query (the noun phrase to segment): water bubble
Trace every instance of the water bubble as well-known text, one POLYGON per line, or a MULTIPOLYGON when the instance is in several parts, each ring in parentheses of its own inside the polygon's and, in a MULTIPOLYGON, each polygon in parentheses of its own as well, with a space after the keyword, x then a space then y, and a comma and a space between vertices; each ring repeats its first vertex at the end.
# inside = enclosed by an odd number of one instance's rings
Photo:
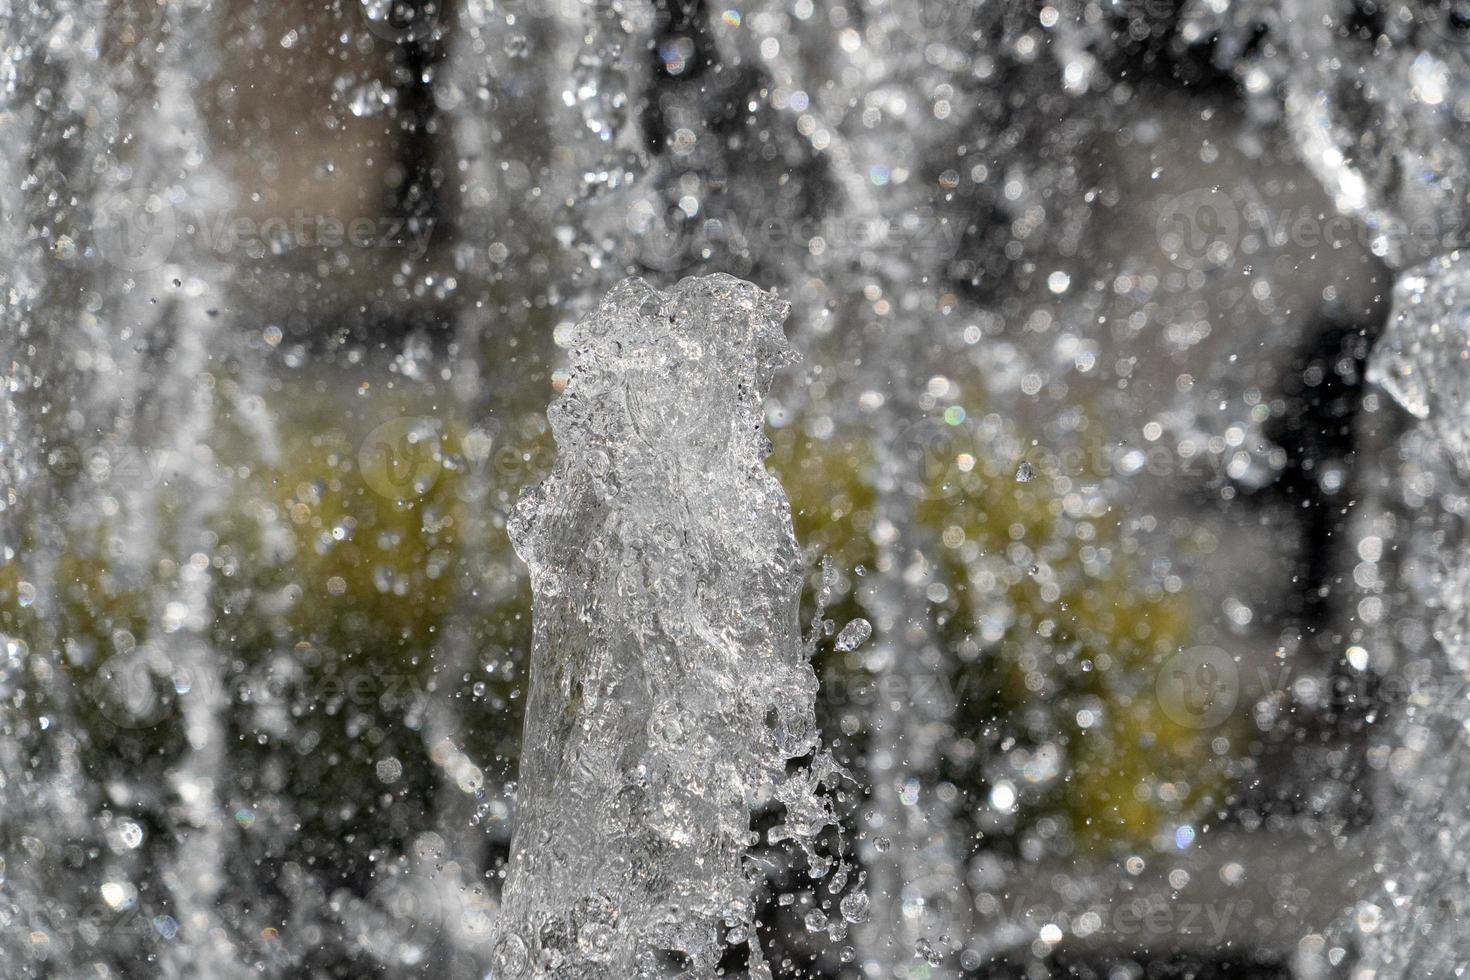
POLYGON ((389 500, 407 501, 424 496, 435 484, 443 469, 444 463, 437 420, 426 417, 402 417, 389 420, 375 428, 363 442, 358 452, 358 464, 364 480, 370 489, 389 500))

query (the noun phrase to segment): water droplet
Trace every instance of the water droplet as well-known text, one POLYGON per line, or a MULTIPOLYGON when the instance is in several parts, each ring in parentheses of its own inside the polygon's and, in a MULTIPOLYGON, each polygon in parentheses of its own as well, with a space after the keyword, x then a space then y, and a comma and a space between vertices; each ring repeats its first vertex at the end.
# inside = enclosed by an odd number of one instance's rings
POLYGON ((841 652, 849 652, 857 649, 865 643, 873 634, 873 628, 870 622, 863 618, 856 618, 847 624, 838 635, 835 641, 835 649, 841 652))

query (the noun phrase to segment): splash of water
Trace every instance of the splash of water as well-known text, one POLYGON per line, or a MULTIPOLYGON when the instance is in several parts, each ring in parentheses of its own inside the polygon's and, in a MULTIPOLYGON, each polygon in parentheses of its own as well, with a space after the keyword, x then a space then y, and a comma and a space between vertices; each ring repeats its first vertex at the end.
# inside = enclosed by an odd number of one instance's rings
POLYGON ((802 563, 784 490, 766 469, 761 403, 775 369, 793 357, 780 328, 787 305, 747 282, 719 275, 683 280, 664 293, 637 279, 621 282, 575 330, 567 387, 548 412, 560 451, 552 476, 522 498, 510 529, 515 546, 532 571, 535 635, 520 780, 520 809, 495 953, 499 977, 711 977, 727 948, 746 945, 752 975, 768 977, 754 928, 753 872, 748 863, 752 810, 770 799, 784 804, 785 820, 767 839, 796 845, 835 903, 848 877, 817 844, 836 819, 817 786, 838 780, 838 768, 819 747, 813 707, 817 684, 797 625, 802 563), (809 754, 815 761, 788 773, 789 761, 809 754))
POLYGON ((1390 721, 1383 792, 1392 801, 1382 816, 1375 870, 1342 927, 1363 949, 1356 975, 1383 977, 1454 977, 1470 966, 1470 947, 1461 924, 1470 904, 1463 872, 1470 842, 1461 769, 1470 717, 1463 699, 1446 693, 1461 688, 1470 668, 1464 499, 1470 472, 1470 373, 1465 355, 1470 312, 1470 261, 1454 248, 1464 240, 1463 187, 1470 170, 1470 152, 1461 112, 1467 54, 1459 11, 1452 5, 1389 6, 1379 29, 1369 33, 1356 27, 1357 8, 1337 0, 1296 0, 1278 25, 1285 56, 1286 115, 1303 159, 1333 195, 1340 210, 1359 216, 1373 233, 1372 250, 1400 272, 1394 287, 1390 323, 1371 356, 1366 378, 1384 389, 1420 423, 1400 441, 1392 475, 1400 513, 1385 515, 1399 525, 1402 588, 1393 619, 1399 623, 1429 620, 1433 625, 1417 640, 1400 626, 1381 638, 1383 666, 1392 663, 1412 688, 1390 721))
POLYGON ((1372 251, 1396 267, 1411 266, 1464 241, 1465 223, 1460 189, 1470 177, 1470 147, 1464 138, 1464 122, 1456 108, 1462 98, 1467 52, 1455 5, 1395 6, 1373 39, 1353 26, 1358 8, 1342 0, 1296 0, 1282 8, 1278 27, 1285 50, 1285 115, 1305 162, 1319 178, 1343 211, 1360 217, 1372 232, 1372 251))
POLYGON ((1383 836, 1379 879, 1359 899, 1349 920, 1363 946, 1362 970, 1378 977, 1452 977, 1470 967, 1470 944, 1461 925, 1470 910, 1470 892, 1463 873, 1470 842, 1463 764, 1470 727, 1470 704, 1449 692, 1461 691, 1470 672, 1470 574, 1463 503, 1470 480, 1470 430, 1466 414, 1470 396, 1470 363, 1464 358, 1470 329, 1470 257, 1457 252, 1404 272, 1396 283, 1389 327, 1370 360, 1368 379, 1384 387, 1421 422, 1405 441, 1400 488, 1414 508, 1413 533, 1405 537, 1407 597, 1419 615, 1429 620, 1434 641, 1418 653, 1404 643, 1405 673, 1414 686, 1394 721, 1392 763, 1388 770, 1394 803, 1383 836))

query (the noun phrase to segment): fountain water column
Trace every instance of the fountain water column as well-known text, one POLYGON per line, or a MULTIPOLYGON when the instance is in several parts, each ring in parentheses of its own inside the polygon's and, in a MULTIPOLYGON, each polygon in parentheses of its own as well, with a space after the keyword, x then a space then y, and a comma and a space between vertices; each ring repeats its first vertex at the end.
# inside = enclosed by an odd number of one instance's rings
MULTIPOLYGON (((233 705, 223 696, 225 665, 212 643, 211 523, 226 493, 210 448, 216 407, 211 373, 221 353, 232 349, 220 309, 226 308, 229 271, 223 258, 191 242, 178 247, 171 261, 153 272, 150 293, 156 294, 177 282, 176 297, 164 314, 171 322, 146 329, 166 335, 174 356, 171 367, 147 366, 161 373, 149 398, 158 420, 155 448, 168 463, 166 485, 148 489, 133 502, 132 512, 155 538, 172 541, 175 580, 163 587, 154 619, 165 659, 193 685, 178 700, 186 750, 169 774, 175 849, 163 875, 181 931, 161 959, 164 977, 245 977, 249 972, 235 943, 245 924, 219 912, 232 827, 224 799, 228 778, 226 713, 233 705), (171 528, 157 528, 166 507, 171 528)), ((133 171, 179 205, 179 224, 227 212, 233 199, 224 176, 212 165, 205 124, 195 99, 211 78, 217 19, 212 0, 196 0, 167 7, 154 117, 141 126, 148 156, 133 171)), ((130 307, 140 325, 157 315, 144 291, 134 290, 130 307)))
MULTIPOLYGON (((59 410, 88 385, 82 359, 100 367, 101 338, 86 326, 96 258, 87 248, 100 167, 118 138, 117 129, 87 119, 83 106, 116 107, 124 100, 103 60, 109 5, 98 0, 59 0, 50 4, 16 4, 7 13, 4 68, 0 70, 0 125, 6 130, 4 224, 12 258, 0 276, 4 304, 0 335, 0 361, 5 371, 3 474, 3 569, 35 620, 27 635, 0 638, 0 776, 6 816, 0 823, 0 858, 7 868, 0 899, 18 911, 0 929, 0 955, 17 978, 80 972, 129 959, 128 938, 110 931, 90 941, 75 927, 79 912, 98 907, 98 867, 71 868, 56 859, 69 841, 96 840, 100 793, 84 779, 78 692, 67 674, 56 584, 58 567, 76 517, 58 504, 75 486, 74 471, 48 464, 52 458, 79 458, 92 433, 79 413, 59 410)), ((117 856, 112 866, 130 870, 125 856, 117 856)))
POLYGON ((633 179, 639 168, 639 133, 632 121, 632 93, 641 88, 636 60, 644 48, 650 13, 640 0, 538 0, 512 4, 467 0, 447 34, 447 60, 437 82, 436 102, 447 121, 459 160, 456 211, 456 265, 469 283, 492 282, 517 267, 510 257, 547 250, 542 234, 578 255, 570 274, 580 276, 589 268, 596 277, 591 295, 598 295, 621 275, 611 260, 606 240, 587 232, 588 210, 633 179), (528 71, 540 64, 557 83, 550 88, 527 91, 528 71), (538 175, 539 194, 527 195, 527 172, 538 175))
POLYGON ((1362 977, 1439 979, 1461 975, 1470 965, 1470 938, 1462 926, 1470 912, 1470 889, 1464 871, 1470 859, 1470 795, 1464 779, 1464 758, 1470 750, 1470 704, 1462 694, 1470 680, 1470 493, 1470 265, 1470 255, 1455 252, 1404 272, 1396 283, 1389 327, 1370 360, 1368 379, 1384 388, 1420 422, 1403 445, 1413 450, 1402 463, 1402 475, 1432 517, 1421 539, 1404 543, 1412 601, 1432 620, 1431 635, 1439 658, 1429 676, 1415 676, 1416 689, 1399 710, 1394 724, 1398 745, 1390 757, 1394 807, 1381 816, 1391 859, 1380 865, 1382 880, 1357 903, 1353 918, 1365 954, 1357 969, 1362 977))
MULTIPOLYGON (((78 361, 99 343, 83 322, 87 290, 93 284, 96 255, 86 252, 100 167, 118 137, 115 131, 88 124, 80 106, 91 104, 115 106, 124 99, 100 59, 107 26, 107 5, 97 0, 61 0, 53 5, 18 4, 9 12, 1 121, 6 137, 5 235, 15 250, 0 279, 5 288, 3 350, 9 393, 4 410, 12 439, 5 452, 9 484, 5 525, 11 542, 25 541, 27 574, 45 580, 68 536, 54 508, 35 505, 71 485, 70 470, 46 465, 46 453, 79 448, 81 426, 74 414, 53 409, 83 383, 78 361)), ((54 597, 48 588, 37 595, 36 608, 45 617, 54 597)))
POLYGON ((6 148, 0 159, 0 252, 10 257, 0 270, 0 405, 0 562, 14 561, 21 543, 19 520, 30 479, 42 465, 35 440, 29 437, 18 399, 31 380, 26 348, 45 269, 39 243, 32 241, 29 227, 30 203, 25 177, 30 171, 28 152, 39 113, 32 84, 41 70, 43 31, 37 30, 37 12, 32 8, 11 23, 6 74, 0 76, 0 145, 6 148))
MULTIPOLYGON (((155 18, 134 26, 158 43, 121 44, 110 18, 127 13, 101 3, 58 4, 49 20, 31 11, 31 31, 17 35, 32 54, 16 77, 23 101, 13 119, 28 120, 28 138, 13 145, 26 176, 12 205, 48 237, 30 274, 27 309, 11 310, 24 343, 23 388, 13 406, 25 444, 35 458, 82 460, 92 451, 111 463, 105 476, 73 480, 65 469, 32 466, 25 500, 47 500, 47 508, 20 508, 24 574, 39 586, 37 643, 50 647, 69 632, 57 568, 63 556, 104 569, 148 607, 149 625, 140 645, 119 652, 67 645, 68 666, 97 669, 100 683, 83 688, 53 683, 44 693, 52 742, 61 744, 81 734, 74 698, 91 697, 123 729, 163 720, 128 718, 130 707, 111 702, 108 676, 128 684, 166 678, 177 690, 183 752, 169 772, 170 800, 145 781, 109 783, 111 798, 12 815, 11 825, 44 840, 59 813, 76 815, 68 836, 83 840, 105 831, 117 806, 151 809, 166 832, 149 843, 181 931, 159 960, 165 975, 237 976, 239 967, 213 909, 224 879, 224 818, 215 793, 226 773, 218 670, 208 636, 211 619, 208 521, 222 495, 208 446, 215 412, 210 360, 220 355, 225 262, 184 239, 189 230, 216 220, 230 204, 225 181, 211 166, 195 95, 208 81, 212 5, 196 0, 159 9, 155 18), (123 465, 143 460, 149 480, 123 465), (74 117, 57 107, 90 107, 74 117)), ((145 890, 141 855, 98 850, 107 857, 82 873, 76 896, 50 886, 52 899, 78 910, 95 905, 98 888, 109 907, 126 912, 145 890)), ((97 946, 95 964, 139 962, 152 954, 139 931, 113 927, 97 946)), ((65 762, 45 767, 59 778, 70 770, 65 762)), ((51 948, 67 949, 76 937, 66 935, 51 948)))
POLYGON ((652 41, 654 10, 650 0, 562 0, 549 4, 555 12, 553 54, 567 85, 555 93, 553 166, 554 198, 560 209, 554 216, 558 243, 573 254, 572 274, 578 288, 570 299, 578 315, 599 296, 623 275, 631 188, 644 177, 650 163, 638 118, 640 99, 647 88, 647 60, 652 41))
MULTIPOLYGON (((489 523, 505 486, 491 468, 499 437, 514 438, 507 421, 541 395, 523 384, 529 358, 550 359, 555 350, 550 335, 531 338, 528 352, 517 358, 486 357, 485 338, 503 338, 506 277, 525 278, 520 256, 546 256, 541 276, 552 283, 548 299, 558 299, 558 281, 566 282, 572 314, 587 307, 623 274, 608 237, 596 234, 603 214, 616 212, 620 190, 639 173, 639 135, 632 111, 651 14, 642 0, 536 0, 512 4, 470 0, 459 7, 447 37, 448 53, 435 93, 459 158, 454 254, 463 300, 456 313, 455 393, 463 418, 496 442, 488 458, 468 458, 460 506, 470 527, 489 523), (526 90, 530 66, 541 66, 551 83, 526 90), (523 173, 538 174, 541 194, 529 195, 517 181, 523 173)), ((514 800, 514 784, 481 786, 485 772, 465 755, 463 738, 476 713, 440 697, 431 700, 425 733, 431 756, 444 771, 438 826, 465 871, 484 858, 485 834, 467 814, 489 794, 514 800)), ((455 620, 473 619, 473 612, 510 599, 518 585, 513 572, 491 576, 492 547, 472 534, 463 540, 461 561, 472 570, 464 575, 455 620)), ((433 654, 439 674, 453 684, 479 667, 474 638, 456 624, 442 637, 433 654)), ((466 921, 452 921, 446 930, 451 940, 472 948, 483 944, 466 921)), ((464 902, 452 896, 440 904, 443 914, 463 919, 464 902)), ((473 874, 463 882, 440 881, 445 889, 474 886, 473 874)), ((510 293, 527 287, 517 280, 510 293)))
POLYGON ((460 527, 453 615, 438 634, 430 655, 435 671, 421 732, 428 755, 440 770, 433 808, 435 832, 443 839, 444 853, 412 854, 409 862, 432 896, 415 900, 453 956, 478 960, 486 956, 477 880, 492 848, 505 842, 480 828, 475 815, 489 797, 508 793, 506 786, 487 781, 482 759, 472 757, 465 743, 476 713, 458 691, 482 667, 476 624, 515 584, 494 578, 497 561, 491 537, 496 486, 489 453, 497 426, 488 394, 504 387, 482 355, 483 338, 496 334, 496 306, 505 255, 530 254, 545 244, 535 239, 545 221, 531 213, 523 195, 506 193, 506 156, 534 171, 547 149, 536 128, 524 126, 521 114, 545 113, 549 102, 537 92, 514 104, 503 96, 514 87, 517 72, 551 46, 529 4, 507 5, 473 0, 458 6, 445 38, 446 57, 436 76, 435 103, 443 118, 458 162, 453 192, 454 256, 460 300, 455 309, 455 337, 449 354, 455 412, 468 428, 461 445, 456 522, 460 527))
POLYGON ((712 976, 727 948, 748 945, 751 975, 769 977, 753 927, 755 874, 746 864, 752 808, 773 797, 785 805, 788 819, 770 840, 790 839, 811 858, 816 839, 836 822, 812 775, 831 780, 830 760, 818 748, 814 703, 817 685, 797 623, 803 567, 785 494, 762 462, 770 447, 762 432, 761 402, 775 368, 791 358, 780 327, 787 306, 747 282, 717 275, 683 280, 664 294, 638 279, 622 282, 574 330, 570 379, 548 413, 559 445, 554 473, 519 502, 511 538, 531 569, 534 597, 532 673, 521 759, 519 816, 495 947, 497 979, 712 976), (811 767, 788 777, 788 760, 817 751, 811 767))
MULTIPOLYGON (((964 944, 972 910, 963 878, 963 844, 953 814, 933 793, 940 746, 951 733, 952 704, 940 697, 947 659, 932 634, 914 493, 928 493, 909 453, 922 426, 916 396, 928 373, 919 359, 928 331, 940 329, 936 300, 948 255, 942 250, 879 250, 850 263, 833 262, 813 270, 842 306, 847 331, 862 340, 862 383, 881 396, 864 424, 877 455, 873 476, 878 493, 874 538, 877 567, 862 598, 878 629, 870 654, 880 691, 927 692, 906 701, 879 700, 869 724, 867 763, 875 820, 862 855, 868 874, 871 919, 858 933, 865 969, 877 977, 903 976, 914 965, 933 978, 958 975, 948 945, 964 944), (880 287, 878 304, 866 298, 873 285, 880 287)), ((859 229, 902 228, 905 221, 934 216, 920 173, 929 141, 941 145, 949 132, 918 107, 928 104, 937 68, 927 60, 923 9, 901 3, 865 5, 861 44, 848 56, 826 41, 821 23, 794 24, 795 36, 767 33, 770 69, 777 84, 811 97, 802 112, 815 118, 826 143, 824 154, 840 194, 835 227, 855 236, 859 229), (907 173, 907 179, 895 182, 875 176, 907 173), (843 82, 823 85, 824 75, 843 82)), ((750 19, 752 40, 786 22, 775 4, 750 19)), ((833 241, 839 253, 849 252, 854 242, 833 241)))
MULTIPOLYGON (((222 496, 209 446, 214 400, 210 363, 220 353, 225 262, 183 238, 187 230, 217 219, 230 204, 225 180, 210 166, 202 119, 193 98, 209 79, 210 3, 173 3, 144 28, 159 31, 158 43, 104 52, 103 61, 92 65, 87 52, 111 36, 106 6, 67 11, 83 25, 72 44, 51 46, 53 52, 76 52, 82 66, 56 66, 54 78, 65 87, 51 98, 78 97, 116 115, 83 121, 76 153, 59 155, 82 209, 48 215, 64 233, 51 248, 60 280, 80 280, 109 302, 100 309, 59 300, 46 306, 41 330, 53 349, 36 351, 34 368, 48 383, 35 393, 67 411, 32 406, 31 420, 60 415, 71 430, 36 434, 39 446, 75 454, 94 447, 113 463, 105 486, 49 484, 48 499, 70 498, 63 524, 48 528, 51 517, 37 513, 29 531, 40 545, 31 554, 42 565, 65 551, 101 561, 149 605, 150 624, 138 660, 117 668, 125 682, 142 679, 131 668, 166 675, 178 690, 184 752, 168 775, 174 799, 164 800, 145 786, 125 798, 158 811, 159 824, 171 830, 172 852, 160 872, 183 932, 161 958, 165 975, 237 976, 239 969, 212 909, 224 879, 223 815, 215 794, 226 772, 217 665, 210 649, 209 519, 222 496), (100 532, 109 542, 99 555, 89 555, 87 540, 100 532), (153 479, 139 479, 122 464, 140 459, 153 479), (95 506, 103 498, 116 501, 115 514, 95 506)), ((38 137, 32 159, 46 159, 50 144, 38 137)), ((90 688, 89 696, 108 698, 106 683, 90 688)), ((36 576, 60 588, 40 567, 36 576)))
POLYGON ((1370 359, 1368 378, 1385 389, 1421 423, 1403 439, 1394 482, 1403 506, 1395 517, 1400 588, 1372 657, 1373 669, 1390 669, 1413 684, 1411 696, 1388 712, 1392 727, 1376 868, 1348 919, 1363 949, 1360 976, 1434 978, 1456 975, 1470 965, 1470 948, 1462 924, 1470 905, 1464 870, 1470 858, 1470 825, 1462 769, 1470 712, 1461 693, 1470 677, 1466 500, 1470 493, 1470 376, 1465 355, 1470 327, 1470 260, 1452 247, 1464 241, 1464 188, 1470 176, 1470 146, 1461 115, 1469 63, 1452 7, 1395 7, 1372 38, 1357 28, 1360 9, 1345 0, 1294 0, 1272 24, 1282 37, 1287 118, 1302 157, 1345 212, 1361 217, 1372 235, 1372 249, 1398 271, 1388 329, 1370 359), (1433 623, 1425 642, 1409 638, 1423 619, 1433 623))

